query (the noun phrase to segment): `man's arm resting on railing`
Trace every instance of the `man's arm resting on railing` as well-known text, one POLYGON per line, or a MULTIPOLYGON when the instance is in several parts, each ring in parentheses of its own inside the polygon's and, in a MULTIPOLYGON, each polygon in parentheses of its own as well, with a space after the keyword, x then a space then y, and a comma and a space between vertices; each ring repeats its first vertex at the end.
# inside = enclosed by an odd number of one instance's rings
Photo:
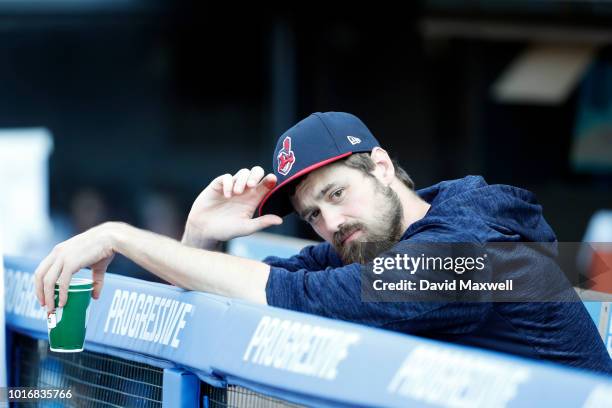
POLYGON ((154 274, 171 283, 186 289, 208 292, 234 298, 239 298, 259 303, 266 304, 266 295, 265 290, 270 268, 267 264, 248 259, 211 251, 193 248, 182 244, 173 239, 140 229, 124 223, 109 223, 109 227, 114 251, 123 255, 154 274))
POLYGON ((93 298, 99 298, 103 283, 105 272, 115 253, 120 253, 154 274, 180 287, 191 290, 203 291, 230 297, 239 298, 263 304, 267 303, 265 290, 270 269, 268 265, 261 262, 186 246, 173 239, 118 222, 106 222, 57 245, 54 249, 39 265, 35 273, 35 283, 37 296, 41 305, 46 305, 48 311, 54 310, 54 288, 57 281, 60 288, 59 307, 63 307, 67 299, 67 291, 73 274, 84 268, 91 267, 94 284, 93 298))

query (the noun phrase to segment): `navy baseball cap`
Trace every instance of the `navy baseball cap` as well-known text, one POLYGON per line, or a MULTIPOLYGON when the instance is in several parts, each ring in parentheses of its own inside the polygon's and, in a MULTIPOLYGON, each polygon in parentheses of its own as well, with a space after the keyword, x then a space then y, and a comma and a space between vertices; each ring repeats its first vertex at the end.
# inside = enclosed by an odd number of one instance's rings
POLYGON ((293 207, 289 199, 290 186, 294 186, 304 176, 316 169, 359 152, 369 152, 375 147, 379 146, 378 142, 363 122, 352 114, 341 112, 318 112, 312 114, 295 125, 282 134, 278 140, 273 157, 273 167, 277 180, 277 185, 263 199, 259 207, 259 215, 274 214, 282 217, 294 211, 293 207))

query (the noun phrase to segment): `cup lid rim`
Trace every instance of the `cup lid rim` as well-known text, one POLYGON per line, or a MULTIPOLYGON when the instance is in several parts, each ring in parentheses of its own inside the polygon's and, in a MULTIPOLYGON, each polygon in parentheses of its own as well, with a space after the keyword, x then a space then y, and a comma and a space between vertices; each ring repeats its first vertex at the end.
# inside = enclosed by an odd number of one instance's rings
MULTIPOLYGON (((93 289, 93 280, 88 278, 82 278, 78 277, 76 278, 72 278, 70 285, 69 290, 72 289, 78 288, 83 286, 87 286, 91 285, 93 289)), ((55 289, 57 290, 59 289, 59 285, 57 282, 55 285, 55 289)))

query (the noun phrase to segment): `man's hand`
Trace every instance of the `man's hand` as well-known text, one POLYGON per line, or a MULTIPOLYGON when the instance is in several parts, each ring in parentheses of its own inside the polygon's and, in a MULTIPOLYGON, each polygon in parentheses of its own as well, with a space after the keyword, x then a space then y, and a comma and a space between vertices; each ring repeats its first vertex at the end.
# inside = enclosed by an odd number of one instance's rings
POLYGON ((108 266, 114 257, 114 252, 111 237, 111 231, 114 223, 105 223, 90 229, 55 246, 52 252, 40 263, 35 272, 35 285, 37 297, 41 306, 46 306, 48 312, 52 312, 55 308, 54 298, 55 294, 55 284, 59 282, 59 300, 58 307, 62 307, 66 304, 68 290, 73 274, 86 267, 91 267, 93 278, 93 299, 99 299, 104 280, 104 275, 108 266))
POLYGON ((261 201, 269 191, 273 189, 276 183, 276 178, 275 174, 269 174, 264 177, 264 170, 257 165, 250 170, 244 169, 238 171, 235 175, 227 174, 217 177, 204 189, 196 199, 189 214, 182 242, 188 245, 203 248, 209 248, 219 241, 226 241, 236 237, 248 235, 273 225, 278 225, 282 223, 282 218, 274 215, 269 215, 253 218, 253 214, 261 201))

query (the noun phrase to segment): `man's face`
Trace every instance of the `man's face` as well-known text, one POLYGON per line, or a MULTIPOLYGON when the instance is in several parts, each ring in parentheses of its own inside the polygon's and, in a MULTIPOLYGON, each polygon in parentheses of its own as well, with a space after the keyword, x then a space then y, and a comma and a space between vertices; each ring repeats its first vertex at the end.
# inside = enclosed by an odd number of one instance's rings
POLYGON ((365 174, 359 170, 347 167, 341 163, 334 163, 313 171, 297 186, 295 194, 292 198, 293 205, 302 219, 306 220, 321 237, 332 244, 345 264, 357 262, 367 263, 382 252, 392 247, 402 235, 402 206, 396 193, 390 187, 384 186, 377 178, 365 174))

